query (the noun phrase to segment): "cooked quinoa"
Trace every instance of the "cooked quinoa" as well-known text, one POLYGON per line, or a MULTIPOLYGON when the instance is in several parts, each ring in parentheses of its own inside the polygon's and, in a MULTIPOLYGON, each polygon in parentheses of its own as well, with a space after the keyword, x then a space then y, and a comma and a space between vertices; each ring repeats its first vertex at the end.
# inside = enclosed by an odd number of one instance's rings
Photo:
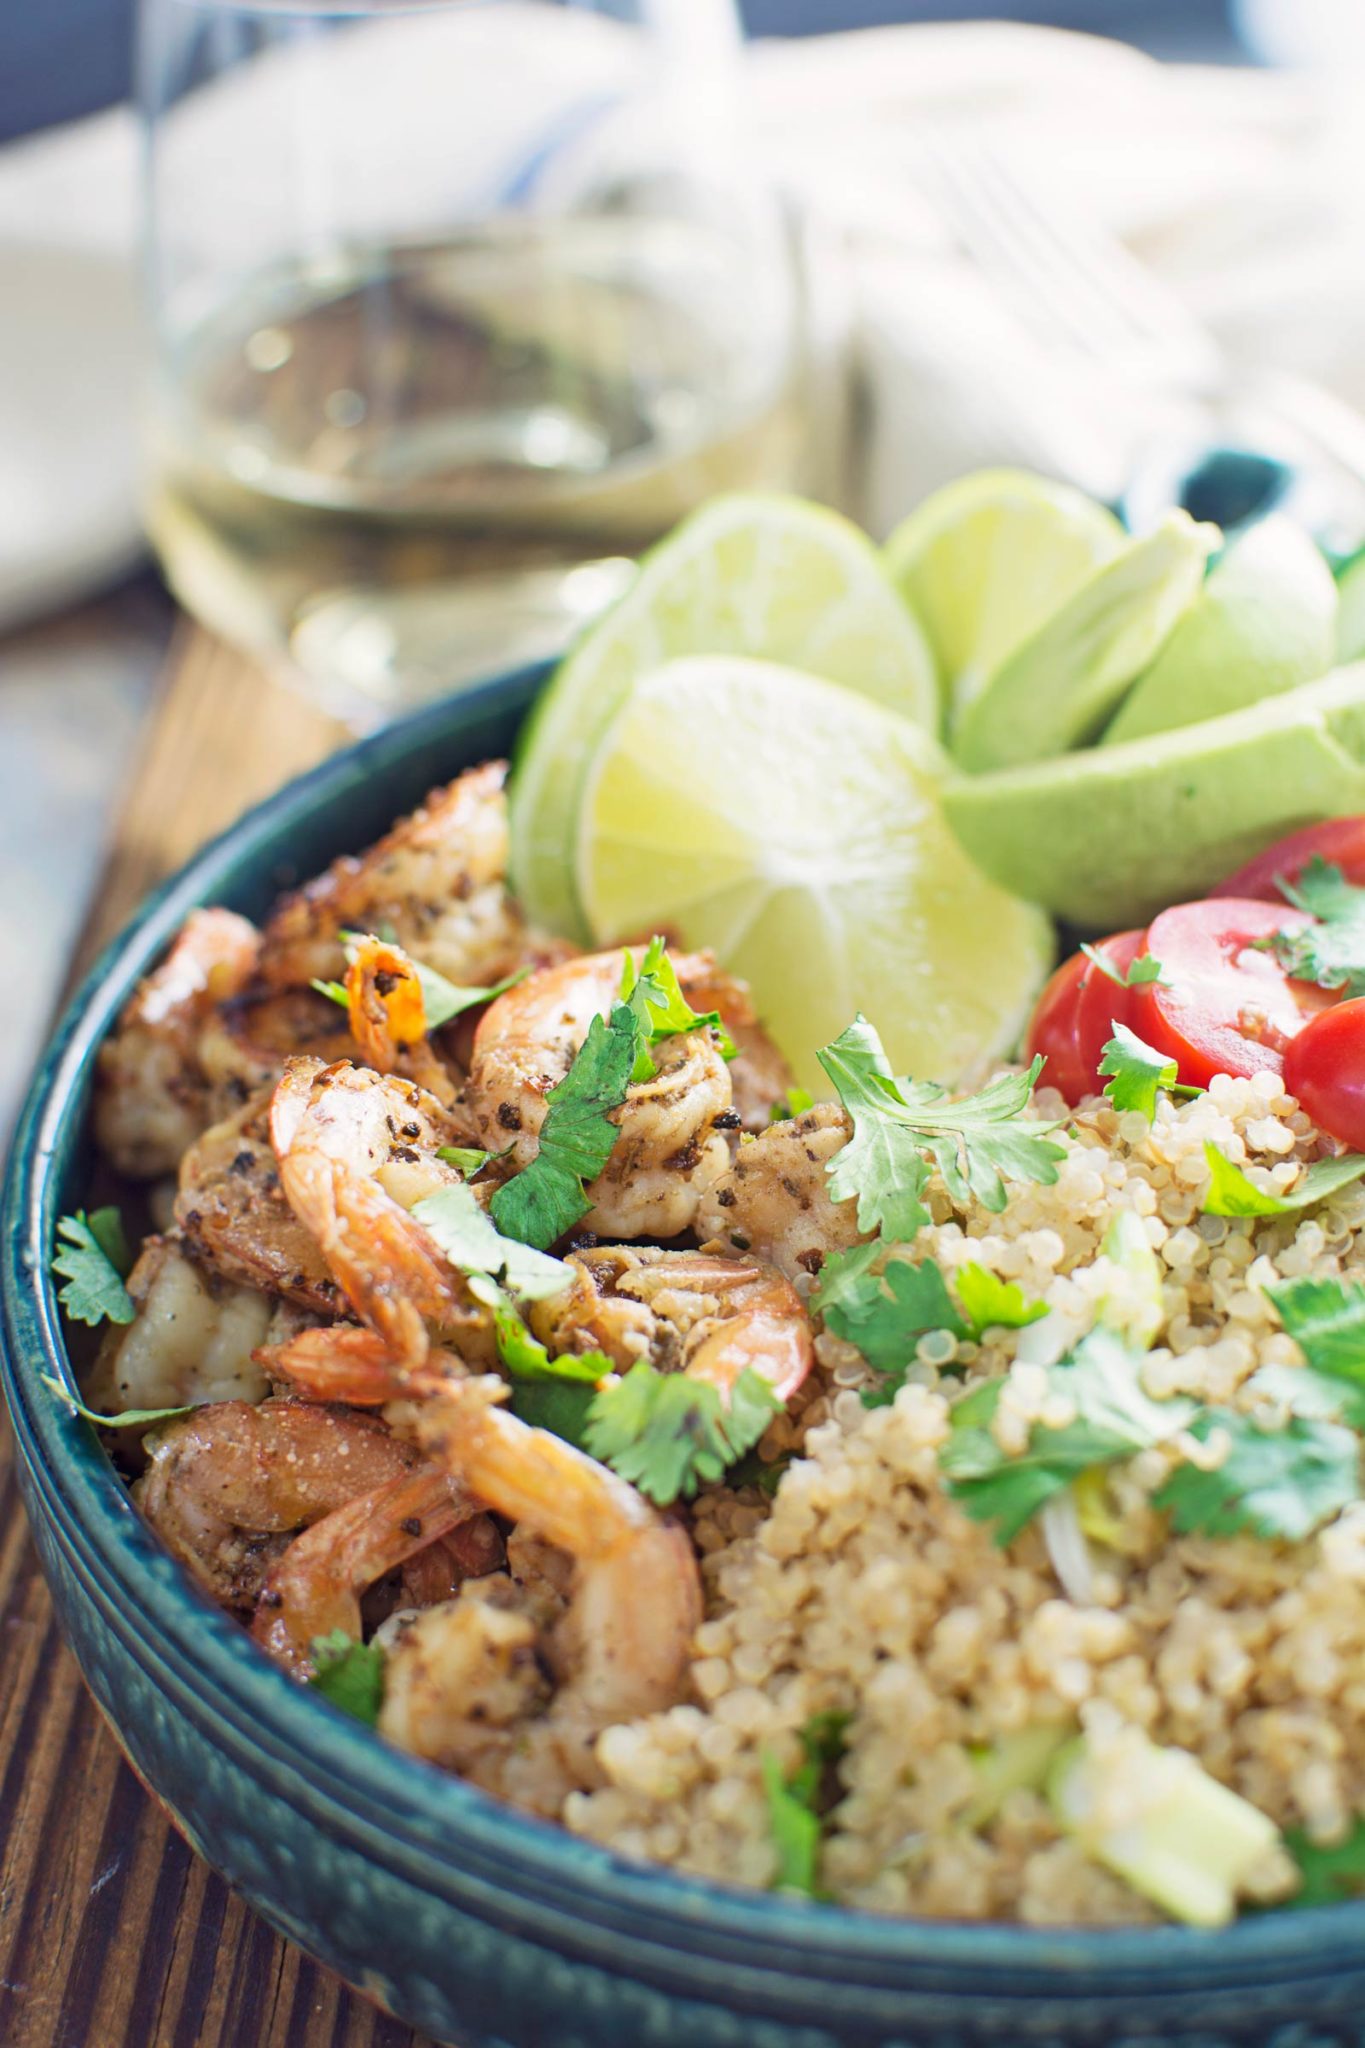
MULTIPOLYGON (((1070 1924, 1148 1921, 1161 1916, 1064 1833, 1041 1790, 1011 1790, 985 1824, 970 1825, 980 1783, 971 1753, 1040 1721, 1075 1726, 1139 1796, 1148 1738, 1184 1750, 1273 1821, 1323 1842, 1343 1837, 1365 1803, 1365 1502, 1350 1506, 1305 1543, 1174 1534, 1151 1498, 1177 1461, 1217 1456, 1187 1437, 1109 1468, 1093 1510, 1103 1531, 1084 1601, 1065 1596, 1039 1517, 1004 1548, 950 1496, 938 1463, 952 1404, 986 1377, 1008 1374, 991 1427, 1004 1450, 1020 1450, 1048 1397, 1046 1368, 1098 1318, 1138 1325, 1144 1310, 1132 1273, 1100 1252, 1107 1229, 1123 1211, 1137 1217, 1161 1265, 1161 1322, 1142 1371, 1150 1395, 1189 1394, 1265 1417, 1266 1401, 1246 1388, 1258 1367, 1303 1365, 1264 1287, 1297 1275, 1365 1277, 1365 1187, 1356 1182, 1313 1209, 1255 1221, 1202 1214, 1208 1140, 1266 1190, 1288 1192, 1325 1143, 1274 1075, 1215 1079, 1206 1094, 1182 1104, 1161 1096, 1154 1122, 1092 1102, 1055 1134, 1066 1150, 1055 1185, 1012 1184, 1004 1213, 954 1205, 937 1179, 914 1258, 935 1257, 946 1275, 972 1260, 1048 1305, 1047 1321, 971 1344, 933 1333, 891 1405, 869 1409, 859 1391, 874 1379, 855 1349, 826 1332, 817 1342, 819 1370, 761 1445, 766 1458, 796 1450, 770 1503, 757 1488, 710 1490, 693 1510, 709 1605, 692 1668, 693 1703, 603 1733, 597 1748, 606 1787, 569 1796, 566 1823, 618 1851, 725 1882, 771 1885, 778 1871, 762 1760, 797 1766, 802 1727, 830 1710, 850 1716, 822 1840, 820 1886, 834 1900, 876 1911, 1070 1924)), ((1243 1889, 1266 1901, 1292 1893, 1298 1876, 1285 1850, 1273 1847, 1243 1889)), ((1039 1091, 1040 1116, 1068 1116, 1060 1097, 1039 1091)))

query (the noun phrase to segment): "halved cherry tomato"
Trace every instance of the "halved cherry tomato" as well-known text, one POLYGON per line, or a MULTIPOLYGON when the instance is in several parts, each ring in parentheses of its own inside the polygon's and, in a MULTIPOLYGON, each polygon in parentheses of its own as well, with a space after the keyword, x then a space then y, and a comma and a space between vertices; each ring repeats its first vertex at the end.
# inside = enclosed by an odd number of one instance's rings
POLYGON ((1086 1091, 1087 1084, 1078 1049, 1076 1033, 1076 1012, 1080 984, 1091 963, 1079 951, 1063 962, 1050 977, 1035 1007, 1025 1046, 1025 1057, 1030 1060, 1041 1053, 1046 1062, 1039 1084, 1055 1088, 1074 1106, 1086 1091))
MULTIPOLYGON (((1098 1093, 1104 1086, 1098 1070, 1106 1045, 1114 1036, 1114 1026, 1117 1021, 1136 1029, 1133 1010, 1134 990, 1116 985, 1093 961, 1089 961, 1079 988, 1076 1009, 1076 1051, 1084 1073, 1084 1093, 1098 1093)), ((1129 930, 1101 940, 1094 948, 1123 978, 1134 960, 1146 950, 1147 934, 1144 930, 1129 930)))
POLYGON ((1365 998, 1339 1002, 1307 1021, 1285 1050, 1284 1085, 1318 1126, 1357 1152, 1365 1149, 1365 998))
POLYGON ((1175 907, 1160 914, 1148 929, 1147 952, 1161 964, 1162 980, 1131 990, 1133 1027, 1141 1038, 1177 1061, 1181 1083, 1205 1086, 1218 1072, 1246 1077, 1263 1068, 1281 1072, 1285 1048, 1304 1025, 1305 1017, 1332 1001, 1331 993, 1288 978, 1270 951, 1256 943, 1314 921, 1284 904, 1233 898, 1217 898, 1175 907))
POLYGON ((1349 816, 1310 826, 1284 838, 1209 893, 1212 897, 1286 901, 1275 879, 1281 876, 1292 882, 1315 855, 1340 868, 1346 880, 1356 886, 1365 886, 1365 816, 1349 816))
MULTIPOLYGON (((1113 1020, 1128 1022, 1131 991, 1117 985, 1085 954, 1077 951, 1058 968, 1046 986, 1035 1011, 1026 1047, 1028 1058, 1042 1052, 1047 1061, 1042 1084, 1056 1087, 1073 1106, 1103 1086, 1098 1069, 1105 1045, 1113 1036, 1113 1020)), ((1145 946, 1146 933, 1136 930, 1107 937, 1095 946, 1121 977, 1145 946)))

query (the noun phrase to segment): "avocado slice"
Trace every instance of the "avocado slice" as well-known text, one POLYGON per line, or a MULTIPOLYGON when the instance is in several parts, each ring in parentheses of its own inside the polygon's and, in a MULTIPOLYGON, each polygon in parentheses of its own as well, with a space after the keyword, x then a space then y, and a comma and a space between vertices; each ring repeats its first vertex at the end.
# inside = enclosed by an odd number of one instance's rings
POLYGON ((1103 745, 1115 744, 1220 716, 1324 675, 1336 663, 1337 589, 1327 562, 1311 537, 1293 521, 1277 514, 1256 523, 1232 541, 1150 669, 1135 683, 1103 737, 1103 745))
POLYGON ((1151 534, 1132 543, 1095 573, 1004 662, 964 711, 953 742, 954 756, 966 770, 985 772, 1049 758, 1096 739, 1136 678, 1148 668, 1199 592, 1207 558, 1222 538, 1217 526, 1195 523, 1184 510, 1171 511, 1151 534))
POLYGON ((969 855, 996 881, 1080 927, 1110 930, 1139 924, 1170 903, 1196 898, 1278 837, 1325 818, 1365 811, 1365 661, 1237 712, 1152 737, 985 775, 953 777, 942 790, 945 814, 969 855))

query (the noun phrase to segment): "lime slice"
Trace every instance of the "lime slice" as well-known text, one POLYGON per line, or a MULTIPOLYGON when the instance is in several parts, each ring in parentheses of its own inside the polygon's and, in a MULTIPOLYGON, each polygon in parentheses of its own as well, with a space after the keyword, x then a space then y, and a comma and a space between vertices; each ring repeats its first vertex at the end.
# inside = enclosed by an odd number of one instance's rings
POLYGON ((1311 537, 1290 519, 1275 514, 1256 523, 1231 542, 1153 664, 1133 687, 1103 737, 1107 745, 1177 728, 1235 710, 1325 674, 1335 659, 1338 610, 1337 589, 1325 559, 1311 537))
POLYGON ((805 1087, 829 1094, 815 1055, 862 1011, 879 1027, 896 1070, 952 1084, 1015 1045, 1052 955, 1052 931, 1041 913, 987 880, 962 852, 941 815, 937 787, 949 764, 926 731, 845 690, 765 662, 726 656, 674 660, 636 685, 601 745, 586 777, 577 852, 578 886, 596 941, 667 927, 689 946, 707 946, 752 984, 760 1013, 805 1087))
POLYGON ((800 499, 737 494, 712 500, 645 558, 631 588, 568 655, 538 703, 519 744, 511 795, 513 879, 533 922, 577 936, 583 928, 571 877, 582 777, 598 740, 638 677, 679 654, 731 652, 770 659, 842 683, 925 724, 937 724, 938 700, 933 660, 919 625, 889 581, 879 555, 861 532, 839 515, 800 499))
POLYGON ((1125 542, 1123 528, 1109 511, 1077 489, 1022 471, 1003 469, 972 473, 934 493, 894 530, 884 552, 892 577, 924 625, 938 664, 953 724, 990 675, 1125 542))
POLYGON ((1207 558, 1222 537, 1217 526, 1192 522, 1187 512, 1171 511, 1151 534, 1132 543, 1090 577, 990 678, 968 708, 956 733, 955 752, 962 767, 975 772, 1010 767, 1059 755, 1097 735, 1116 710, 1131 684, 1151 663, 1200 590, 1207 558))

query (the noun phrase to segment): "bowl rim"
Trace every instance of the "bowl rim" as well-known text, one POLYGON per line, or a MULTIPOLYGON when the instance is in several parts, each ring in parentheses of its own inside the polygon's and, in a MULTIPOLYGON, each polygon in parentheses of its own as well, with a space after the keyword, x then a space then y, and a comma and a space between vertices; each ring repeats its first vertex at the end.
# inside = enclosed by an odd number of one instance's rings
POLYGON ((1015 1923, 896 1917, 720 1884, 635 1861, 517 1810, 381 1741, 282 1673, 182 1574, 139 1517, 91 1429, 41 1385, 41 1373, 73 1383, 48 1261, 61 1181, 80 1138, 92 1059, 133 983, 160 953, 190 908, 209 901, 272 837, 374 778, 415 766, 427 748, 445 752, 431 774, 458 772, 462 736, 473 726, 525 711, 548 663, 504 672, 350 744, 246 812, 154 891, 103 951, 65 1008, 36 1070, 11 1143, 0 1215, 0 1376, 13 1416, 17 1452, 62 1544, 138 1625, 134 1631, 182 1686, 254 1731, 264 1765, 365 1829, 373 1854, 384 1841, 435 1876, 487 1872, 502 1910, 520 1900, 543 1927, 546 1908, 569 1897, 568 1944, 599 1929, 621 1956, 620 1936, 648 1915, 658 1931, 645 1946, 664 1959, 705 1954, 811 1981, 904 1982, 907 1971, 950 1973, 968 1967, 981 1997, 1017 1990, 1024 1975, 1038 1994, 1094 1992, 1097 1978, 1129 1991, 1160 1974, 1164 1989, 1268 1984, 1292 1971, 1318 1978, 1358 1961, 1365 1943, 1365 1901, 1258 1914, 1211 1932, 1180 1927, 1040 1928, 1015 1923))

